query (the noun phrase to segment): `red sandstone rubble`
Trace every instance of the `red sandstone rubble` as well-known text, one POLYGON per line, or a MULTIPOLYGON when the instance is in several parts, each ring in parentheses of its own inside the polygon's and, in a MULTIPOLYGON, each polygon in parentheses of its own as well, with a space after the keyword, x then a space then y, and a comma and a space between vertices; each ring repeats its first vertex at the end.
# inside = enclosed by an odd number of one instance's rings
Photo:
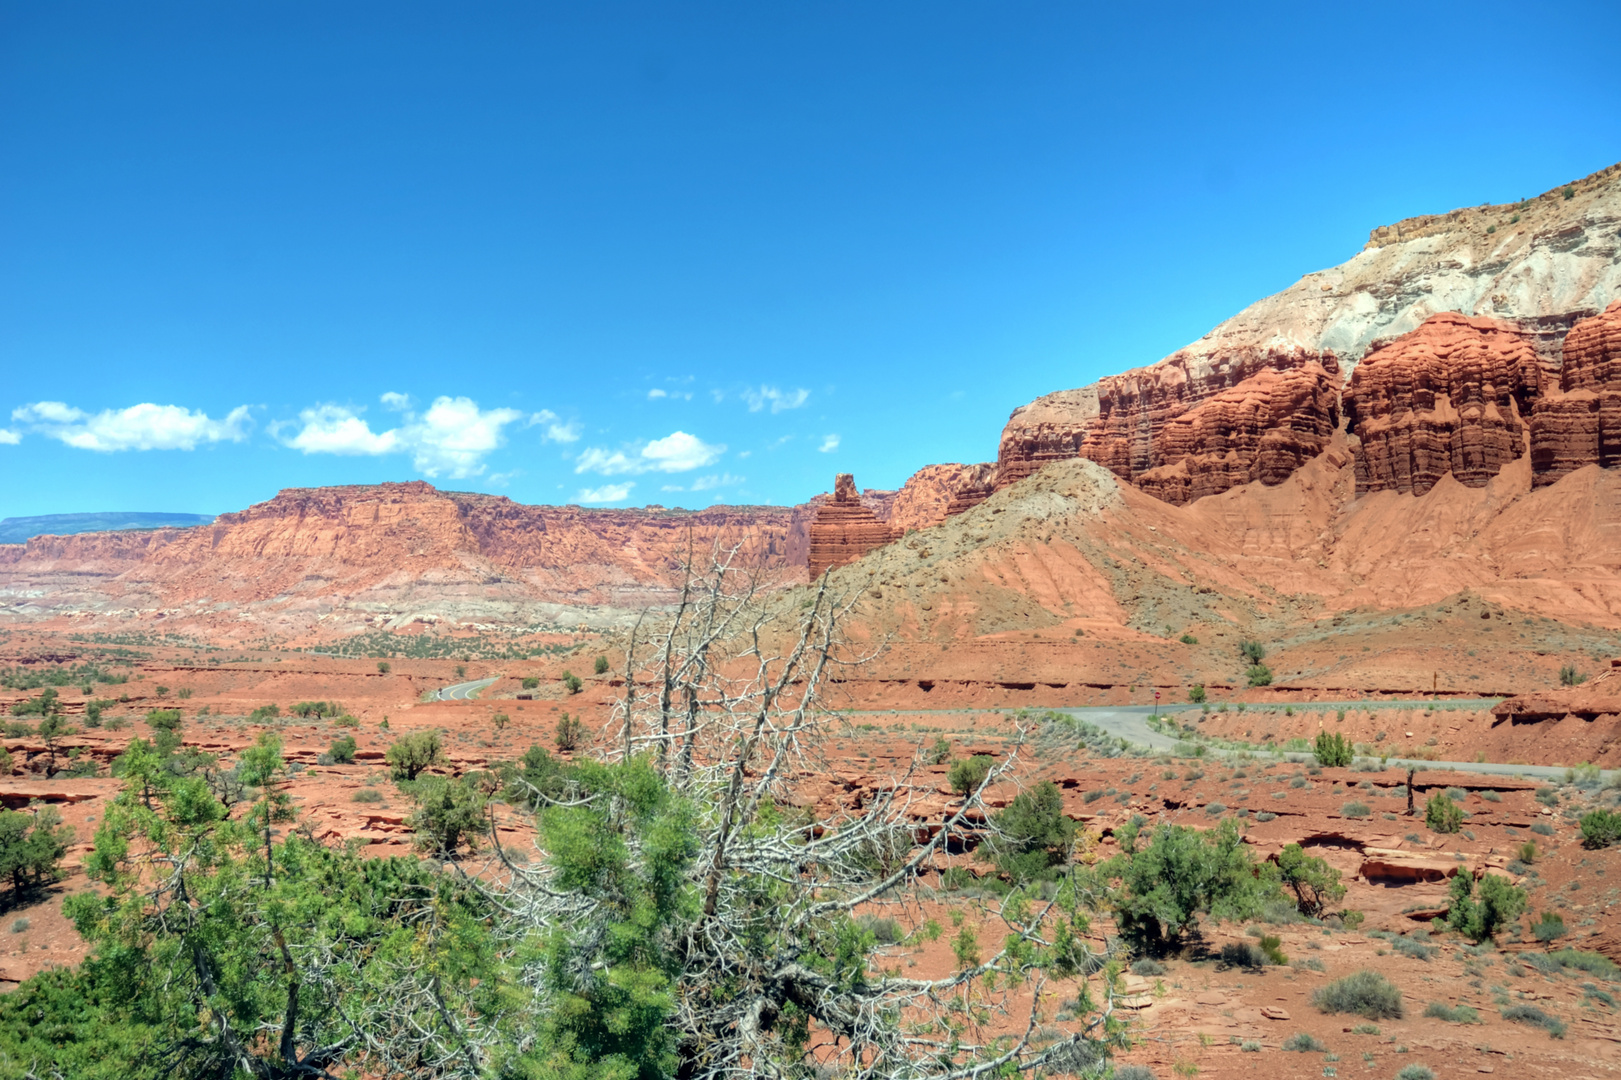
POLYGON ((1422 496, 1448 471, 1464 486, 1482 488, 1504 465, 1524 455, 1524 417, 1538 394, 1542 378, 1533 343, 1515 327, 1489 319, 1446 313, 1434 315, 1413 331, 1372 350, 1355 370, 1344 400, 1352 431, 1361 439, 1355 455, 1358 493, 1391 490, 1422 496))

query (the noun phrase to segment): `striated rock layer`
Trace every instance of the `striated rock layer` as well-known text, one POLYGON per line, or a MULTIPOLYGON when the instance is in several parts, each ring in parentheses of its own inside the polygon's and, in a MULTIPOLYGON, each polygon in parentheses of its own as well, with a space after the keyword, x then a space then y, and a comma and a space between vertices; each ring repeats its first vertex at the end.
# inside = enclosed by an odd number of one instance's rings
POLYGON ((1517 328, 1495 320, 1446 313, 1433 316, 1415 330, 1369 352, 1353 373, 1344 400, 1350 431, 1361 439, 1355 457, 1358 494, 1388 490, 1423 495, 1449 472, 1465 487, 1481 488, 1507 464, 1526 453, 1524 420, 1538 395, 1543 377, 1531 339, 1517 328))
POLYGON ((896 535, 891 526, 878 520, 873 511, 863 504, 858 494, 851 474, 837 474, 833 498, 819 505, 810 524, 808 561, 810 577, 814 579, 830 568, 842 566, 895 539, 896 535))
MULTIPOLYGON (((1321 448, 1321 425, 1332 417, 1329 401, 1306 380, 1280 384, 1275 374, 1318 366, 1329 376, 1352 372, 1369 352, 1449 311, 1510 324, 1519 332, 1513 360, 1523 372, 1523 349, 1556 368, 1560 343, 1577 319, 1605 309, 1621 292, 1621 170, 1617 165, 1519 204, 1479 207, 1409 220, 1374 231, 1367 247, 1343 265, 1307 275, 1287 289, 1252 305, 1159 363, 1037 399, 1013 412, 999 442, 997 487, 1006 488, 1052 461, 1083 457, 1103 465, 1117 476, 1173 502, 1194 499, 1257 479, 1267 483, 1321 448), (1244 426, 1264 416, 1289 436, 1265 448, 1244 426), (1214 412, 1194 415, 1208 401, 1214 412)), ((1518 416, 1490 416, 1483 372, 1477 388, 1452 387, 1451 376, 1429 363, 1430 376, 1448 384, 1447 407, 1457 405, 1452 388, 1479 401, 1479 418, 1402 417, 1401 389, 1390 390, 1389 412, 1370 428, 1383 443, 1371 448, 1369 483, 1404 491, 1397 459, 1407 456, 1406 474, 1429 484, 1444 460, 1472 485, 1508 460, 1516 424, 1523 427, 1532 397, 1505 372, 1518 416)), ((1608 430, 1597 416, 1603 405, 1576 401, 1549 415, 1547 430, 1564 429, 1577 449, 1549 452, 1562 462, 1591 459, 1588 430, 1608 430)), ((1397 366, 1414 372, 1425 366, 1409 358, 1397 366)))
POLYGON ((1531 450, 1534 486, 1547 486, 1585 465, 1596 464, 1608 469, 1621 463, 1621 300, 1616 301, 1600 315, 1575 324, 1565 339, 1558 388, 1537 401, 1531 419, 1531 450))

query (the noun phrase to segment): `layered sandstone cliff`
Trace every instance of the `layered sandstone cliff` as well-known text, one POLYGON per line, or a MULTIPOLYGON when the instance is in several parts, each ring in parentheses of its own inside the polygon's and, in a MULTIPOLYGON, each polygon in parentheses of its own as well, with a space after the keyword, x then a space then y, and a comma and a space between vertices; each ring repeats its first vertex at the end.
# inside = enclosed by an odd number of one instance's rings
POLYGON ((1545 379, 1531 339, 1517 327, 1495 320, 1448 313, 1432 316, 1417 329, 1369 352, 1353 373, 1344 400, 1350 431, 1361 439, 1355 457, 1358 494, 1389 489, 1422 496, 1449 472, 1466 487, 1483 488, 1504 466, 1525 454, 1525 421, 1545 379))
POLYGON ((873 511, 862 503, 851 474, 838 474, 833 497, 818 506, 809 528, 809 573, 813 580, 831 567, 842 566, 896 539, 892 526, 878 520, 873 511))
POLYGON ((1534 486, 1545 486, 1586 465, 1596 464, 1608 469, 1621 463, 1621 300, 1616 301, 1600 315, 1575 324, 1565 339, 1558 386, 1537 402, 1531 418, 1531 449, 1534 486))
MULTIPOLYGON (((1321 424, 1330 417, 1329 401, 1314 389, 1315 365, 1328 375, 1348 375, 1380 343, 1416 330, 1435 314, 1448 312, 1512 323, 1535 356, 1556 367, 1561 343, 1575 321, 1601 311, 1621 293, 1621 169, 1621 164, 1524 202, 1428 216, 1375 230, 1367 248, 1339 267, 1307 275, 1290 288, 1258 302, 1155 365, 1106 378, 1088 387, 1050 394, 1014 411, 1002 434, 998 458, 999 488, 1027 477, 1049 461, 1084 457, 1173 502, 1192 499, 1294 468, 1321 443, 1321 424), (1267 413, 1278 430, 1300 433, 1264 450, 1243 425, 1267 413), (1279 384, 1276 374, 1304 370, 1314 378, 1279 384), (1264 383, 1244 385, 1270 371, 1264 383), (1195 415, 1209 401, 1213 412, 1195 415), (1233 430, 1220 414, 1232 413, 1233 430)), ((1517 398, 1518 419, 1463 425, 1457 451, 1463 474, 1475 478, 1500 466, 1513 422, 1524 423, 1530 398, 1517 398)), ((1453 439, 1420 432, 1408 437, 1393 430, 1384 457, 1419 454, 1421 477, 1454 454, 1453 439)))

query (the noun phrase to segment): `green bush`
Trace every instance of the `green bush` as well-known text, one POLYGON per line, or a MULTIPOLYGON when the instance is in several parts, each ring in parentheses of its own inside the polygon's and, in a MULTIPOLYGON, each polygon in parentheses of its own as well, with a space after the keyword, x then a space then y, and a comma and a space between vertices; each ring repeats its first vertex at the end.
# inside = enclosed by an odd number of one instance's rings
POLYGON ((1569 687, 1575 686, 1585 681, 1585 676, 1581 675, 1573 665, 1567 664, 1560 668, 1559 677, 1561 685, 1569 687))
POLYGON ((1609 847, 1621 839, 1621 814, 1600 808, 1583 815, 1579 820, 1584 846, 1590 849, 1600 849, 1609 847))
POLYGON ((1353 801, 1342 804, 1341 811, 1342 816, 1355 819, 1366 818, 1371 815, 1371 809, 1364 803, 1353 801))
POLYGON ((1395 1080, 1435 1080, 1436 1074, 1426 1066, 1419 1064, 1411 1064, 1402 1068, 1395 1076, 1395 1080))
POLYGON ((435 731, 422 731, 403 735, 385 750, 385 761, 391 768, 393 779, 410 781, 414 780, 428 768, 443 764, 445 760, 440 735, 435 731))
POLYGON ((524 677, 521 681, 522 688, 525 690, 532 690, 537 689, 541 680, 537 677, 524 677))
POLYGON ((609 670, 609 663, 608 658, 604 655, 599 655, 595 660, 593 669, 595 674, 600 676, 606 674, 609 670))
POLYGON ((1185 633, 1180 639, 1183 644, 1192 645, 1198 644, 1198 638, 1189 633, 1185 633))
POLYGON ((358 747, 355 738, 351 735, 345 735, 333 742, 330 747, 328 753, 334 763, 343 764, 354 764, 358 747))
POLYGON ((1522 1004, 1508 1006, 1501 1010, 1501 1016, 1506 1020, 1541 1027, 1549 1033, 1552 1038, 1563 1038, 1567 1025, 1555 1017, 1534 1006, 1522 1004))
POLYGON ((1067 864, 1077 825, 1064 814, 1062 794, 1051 780, 1040 783, 1016 796, 1006 808, 991 817, 995 830, 980 847, 975 856, 992 862, 1013 884, 1021 884, 1049 876, 1049 871, 1067 864))
POLYGON ((1532 923, 1532 935, 1541 943, 1548 944, 1567 933, 1567 928, 1561 915, 1551 911, 1544 911, 1538 920, 1532 923))
POLYGON ((1363 970, 1334 981, 1314 992, 1311 1003, 1324 1013, 1348 1013, 1362 1016, 1371 1020, 1403 1018, 1404 1012, 1401 992, 1387 979, 1375 971, 1363 970))
POLYGON ((281 714, 279 705, 272 703, 255 708, 249 715, 248 720, 253 723, 259 723, 265 720, 279 718, 281 714))
POLYGON ((1139 825, 1129 823, 1115 832, 1122 852, 1103 866, 1104 875, 1121 881, 1114 900, 1121 933, 1141 951, 1154 952, 1180 948, 1184 936, 1202 914, 1216 921, 1253 917, 1282 896, 1279 885, 1270 875, 1259 875, 1234 821, 1228 818, 1215 828, 1202 833, 1188 827, 1166 824, 1155 826, 1148 846, 1137 850, 1139 825))
POLYGON ((366 804, 382 802, 382 794, 374 788, 366 787, 355 791, 351 798, 352 802, 366 804))
POLYGON ((1517 919, 1526 910, 1527 898, 1525 890, 1513 885, 1507 878, 1494 874, 1487 874, 1476 884, 1471 875, 1461 871, 1452 880, 1449 890, 1451 904, 1447 919, 1452 927, 1477 942, 1492 938, 1499 928, 1517 919))
POLYGON ((564 685, 567 692, 570 696, 580 693, 583 688, 583 680, 566 669, 561 676, 561 680, 564 685))
POLYGON ((1268 964, 1267 954, 1258 945, 1248 942, 1230 942, 1223 945, 1219 953, 1220 962, 1226 966, 1243 968, 1252 971, 1259 971, 1268 964))
POLYGON ((1307 856, 1299 843, 1290 843, 1279 852, 1276 865, 1282 885, 1294 893, 1299 912, 1310 918, 1320 918, 1328 905, 1338 901, 1346 894, 1346 888, 1341 882, 1339 872, 1320 857, 1307 856))
POLYGON ((1132 963, 1129 970, 1133 974, 1144 977, 1160 976, 1166 974, 1167 968, 1162 964, 1150 958, 1141 958, 1132 963))
POLYGON ((492 724, 498 733, 504 731, 510 722, 510 716, 503 712, 497 712, 492 717, 492 724))
POLYGON ((948 785, 959 797, 966 798, 982 784, 994 765, 994 759, 987 755, 976 755, 967 759, 959 759, 951 764, 947 777, 948 785))
POLYGON ((1320 731, 1315 741, 1313 752, 1318 764, 1323 767, 1343 767, 1350 764, 1354 756, 1352 743, 1339 732, 1320 731))
POLYGON ((1252 665, 1258 665, 1263 661, 1266 655, 1266 650, 1262 644, 1257 641, 1245 639, 1239 643, 1239 650, 1242 658, 1252 665))
POLYGON ((387 661, 378 661, 376 666, 378 671, 383 674, 387 674, 391 672, 391 664, 387 661))
POLYGON ((1621 967, 1602 954, 1571 949, 1561 949, 1547 955, 1562 966, 1576 969, 1609 981, 1621 981, 1621 967))
POLYGON ((147 725, 155 730, 170 732, 177 732, 181 726, 181 715, 178 709, 161 709, 148 712, 145 719, 147 725))
POLYGON ((926 754, 926 760, 933 765, 945 765, 951 760, 953 752, 953 746, 951 742, 943 737, 938 737, 936 741, 926 754))
POLYGON ((572 751, 578 749, 585 739, 585 734, 583 720, 577 716, 572 717, 565 711, 561 716, 555 734, 555 742, 560 751, 572 751))
POLYGON ((1207 698, 1206 690, 1203 684, 1194 684, 1189 690, 1188 695, 1188 699, 1191 703, 1200 704, 1206 702, 1207 698))
POLYGON ((1453 1006, 1442 1002, 1430 1002, 1423 1013, 1424 1017, 1439 1019, 1450 1023, 1475 1024, 1480 1022, 1478 1011, 1471 1007, 1464 1005, 1453 1006))
POLYGON ((412 786, 411 795, 417 806, 405 823, 417 834, 419 846, 441 858, 456 858, 463 843, 476 851, 475 839, 484 827, 485 794, 466 779, 453 779, 437 776, 426 776, 412 786))
POLYGON ((1321 1053, 1327 1051, 1327 1046, 1309 1033, 1298 1032, 1282 1042, 1281 1048, 1285 1051, 1308 1053, 1321 1053))
POLYGON ((1248 668, 1246 674, 1249 687, 1262 687, 1270 685, 1273 680, 1273 674, 1270 668, 1263 664, 1255 664, 1248 668))
POLYGON ((1456 803, 1441 794, 1431 795, 1426 804, 1425 813, 1426 825, 1435 832, 1447 834, 1456 833, 1462 828, 1463 811, 1456 803))
POLYGON ((74 829, 62 824, 61 814, 53 806, 34 807, 32 812, 0 810, 0 879, 9 880, 12 892, 11 902, 15 903, 21 895, 56 877, 61 862, 74 838, 74 829))

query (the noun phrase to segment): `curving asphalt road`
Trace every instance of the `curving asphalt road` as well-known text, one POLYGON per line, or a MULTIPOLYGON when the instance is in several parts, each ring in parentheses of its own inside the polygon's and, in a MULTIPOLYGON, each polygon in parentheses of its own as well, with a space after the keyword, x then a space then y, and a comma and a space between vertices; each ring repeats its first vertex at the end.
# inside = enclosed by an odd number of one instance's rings
POLYGON ((456 684, 441 689, 436 692, 436 699, 441 701, 464 700, 473 700, 480 691, 497 681, 499 677, 491 677, 486 679, 470 681, 456 684))

